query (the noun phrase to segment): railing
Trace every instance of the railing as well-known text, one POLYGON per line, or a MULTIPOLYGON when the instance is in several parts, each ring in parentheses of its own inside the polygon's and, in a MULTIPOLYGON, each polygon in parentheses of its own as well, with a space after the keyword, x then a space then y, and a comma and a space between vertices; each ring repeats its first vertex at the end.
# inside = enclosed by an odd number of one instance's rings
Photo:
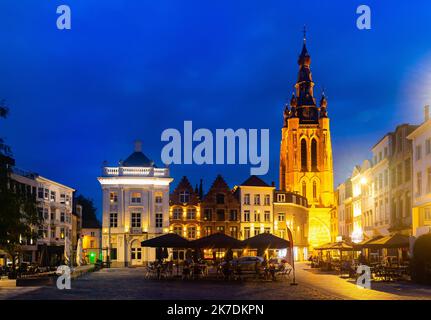
POLYGON ((146 176, 153 177, 151 176, 158 177, 169 177, 169 169, 165 168, 142 167, 103 167, 103 174, 106 176, 146 176))

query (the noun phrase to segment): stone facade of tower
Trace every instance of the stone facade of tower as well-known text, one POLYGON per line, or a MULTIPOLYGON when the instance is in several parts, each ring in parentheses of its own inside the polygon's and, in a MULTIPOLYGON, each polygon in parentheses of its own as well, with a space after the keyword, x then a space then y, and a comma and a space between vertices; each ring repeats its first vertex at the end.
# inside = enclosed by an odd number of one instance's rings
POLYGON ((323 93, 318 107, 314 95, 314 84, 310 68, 311 58, 308 53, 304 39, 303 48, 298 60, 299 70, 297 83, 295 85, 295 91, 289 104, 285 107, 280 156, 280 189, 300 194, 306 197, 310 206, 309 217, 309 234, 308 238, 311 249, 331 241, 331 209, 334 205, 332 148, 331 144, 330 123, 327 113, 327 100, 323 93))

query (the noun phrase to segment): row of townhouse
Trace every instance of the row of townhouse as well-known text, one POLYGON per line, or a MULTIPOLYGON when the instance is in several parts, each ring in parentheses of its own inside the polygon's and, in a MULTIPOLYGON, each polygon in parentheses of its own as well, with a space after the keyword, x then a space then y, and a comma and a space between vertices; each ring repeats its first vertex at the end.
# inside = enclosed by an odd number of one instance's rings
MULTIPOLYGON (((57 266, 65 261, 65 246, 68 245, 70 249, 66 251, 71 252, 71 259, 75 260, 72 254, 76 249, 79 237, 83 240, 83 247, 84 253, 88 250, 96 252, 90 256, 96 257, 96 253, 100 255, 100 226, 93 221, 89 229, 86 227, 87 221, 83 221, 82 208, 80 205, 73 203, 75 189, 44 177, 36 173, 19 169, 13 166, 11 175, 10 186, 14 192, 18 192, 34 199, 36 203, 40 222, 40 226, 32 226, 34 238, 29 239, 21 238, 21 254, 19 258, 21 262, 33 263, 43 266, 57 266), (91 236, 95 236, 90 240, 91 236)), ((4 252, 0 257, 0 265, 5 265, 9 258, 4 252)))
POLYGON ((375 237, 380 235, 384 236, 397 233, 416 237, 431 231, 431 124, 428 105, 426 105, 424 122, 420 126, 405 124, 398 126, 395 131, 387 134, 372 148, 372 159, 363 161, 362 165, 355 166, 350 177, 343 183, 338 186, 336 191, 337 203, 338 235, 345 239, 357 242, 375 237))
POLYGON ((308 258, 308 203, 306 198, 298 194, 276 190, 273 184, 269 185, 257 176, 251 176, 241 184, 231 189, 221 175, 217 176, 206 194, 202 190, 202 184, 194 189, 187 177, 183 177, 178 183, 173 192, 169 193, 172 179, 168 168, 159 168, 147 157, 142 152, 141 142, 136 142, 134 151, 125 161, 121 161, 118 166, 104 166, 102 176, 98 178, 103 190, 103 238, 104 258, 110 260, 113 266, 127 266, 142 265, 155 259, 155 249, 141 247, 141 241, 166 233, 172 232, 191 240, 217 233, 223 233, 241 240, 266 232, 288 239, 288 227, 292 232, 295 246, 294 251, 297 259, 302 260, 308 258))

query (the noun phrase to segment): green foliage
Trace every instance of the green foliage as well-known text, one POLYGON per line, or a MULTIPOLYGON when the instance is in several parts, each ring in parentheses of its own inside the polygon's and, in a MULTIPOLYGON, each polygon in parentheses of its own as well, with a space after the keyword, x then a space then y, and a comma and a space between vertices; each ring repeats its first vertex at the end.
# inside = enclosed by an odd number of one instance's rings
MULTIPOLYGON (((10 148, 0 138, 0 248, 7 252, 13 258, 17 256, 21 249, 21 239, 36 239, 37 234, 34 230, 38 228, 40 224, 37 208, 37 204, 35 198, 31 195, 25 194, 20 192, 14 188, 14 182, 11 178, 11 168, 14 162, 11 156, 10 148)), ((8 110, 4 105, 4 101, 0 101, 0 117, 6 117, 8 110)))
POLYGON ((9 112, 9 110, 7 106, 6 105, 5 100, 1 100, 0 103, 0 118, 6 118, 9 112))
POLYGON ((79 196, 75 198, 75 202, 80 205, 82 206, 82 214, 83 226, 85 226, 89 224, 92 225, 99 224, 96 214, 97 209, 96 208, 92 199, 86 197, 82 195, 79 195, 79 196))
POLYGON ((431 284, 431 234, 426 234, 419 237, 415 242, 413 252, 413 256, 411 272, 413 281, 420 283, 427 284, 431 284))

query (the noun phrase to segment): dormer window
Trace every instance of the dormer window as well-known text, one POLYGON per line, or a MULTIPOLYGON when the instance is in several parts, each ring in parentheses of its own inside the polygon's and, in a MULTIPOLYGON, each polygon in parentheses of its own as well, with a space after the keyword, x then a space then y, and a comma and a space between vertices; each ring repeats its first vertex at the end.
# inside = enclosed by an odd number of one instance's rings
POLYGON ((181 191, 179 196, 180 198, 180 202, 183 203, 188 203, 190 200, 190 193, 187 191, 181 191))

